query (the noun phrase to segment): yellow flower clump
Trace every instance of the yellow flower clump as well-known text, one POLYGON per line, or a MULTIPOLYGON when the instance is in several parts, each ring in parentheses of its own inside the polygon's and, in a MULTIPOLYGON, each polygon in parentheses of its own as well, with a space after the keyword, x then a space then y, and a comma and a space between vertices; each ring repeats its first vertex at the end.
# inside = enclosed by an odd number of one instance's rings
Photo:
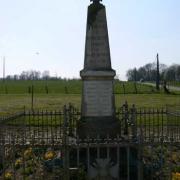
POLYGON ((25 159, 30 159, 32 157, 33 153, 32 148, 27 148, 29 149, 25 150, 24 155, 25 159))
POLYGON ((10 180, 14 177, 13 176, 12 172, 6 172, 5 175, 5 180, 10 180))
POLYGON ((22 159, 17 159, 15 163, 15 167, 19 167, 22 163, 22 159))
POLYGON ((172 156, 172 161, 177 162, 178 160, 178 155, 175 153, 173 153, 172 156))
POLYGON ((172 173, 172 180, 180 180, 180 173, 178 172, 174 173, 172 173))
POLYGON ((47 160, 52 160, 55 156, 55 152, 51 151, 49 151, 45 153, 44 159, 47 160))

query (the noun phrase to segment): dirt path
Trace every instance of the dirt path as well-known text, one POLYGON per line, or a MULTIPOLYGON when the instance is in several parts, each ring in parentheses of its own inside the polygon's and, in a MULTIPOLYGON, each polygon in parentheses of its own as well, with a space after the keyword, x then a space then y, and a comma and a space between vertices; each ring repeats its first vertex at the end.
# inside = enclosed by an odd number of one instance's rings
MULTIPOLYGON (((170 86, 167 85, 167 88, 170 90, 176 91, 180 91, 180 87, 170 86)), ((149 85, 155 87, 156 85, 157 84, 146 82, 145 82, 141 84, 149 85)))

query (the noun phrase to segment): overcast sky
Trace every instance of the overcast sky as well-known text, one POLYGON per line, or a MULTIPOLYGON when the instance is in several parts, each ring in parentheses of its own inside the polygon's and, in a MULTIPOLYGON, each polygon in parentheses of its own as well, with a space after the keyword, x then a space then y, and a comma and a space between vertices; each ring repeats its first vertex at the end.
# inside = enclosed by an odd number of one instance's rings
MULTIPOLYGON (((6 56, 6 74, 13 74, 32 69, 41 71, 45 70, 49 70, 52 76, 56 74, 63 77, 79 77, 79 71, 83 68, 85 39, 87 11, 87 7, 90 3, 89 0, 0 0, 0 75, 2 78, 2 57, 6 56)), ((155 61, 156 53, 159 53, 161 62, 169 65, 173 63, 180 63, 180 0, 104 0, 103 2, 106 6, 110 44, 112 65, 121 79, 125 79, 126 71, 130 68, 139 67, 149 62, 155 61)))

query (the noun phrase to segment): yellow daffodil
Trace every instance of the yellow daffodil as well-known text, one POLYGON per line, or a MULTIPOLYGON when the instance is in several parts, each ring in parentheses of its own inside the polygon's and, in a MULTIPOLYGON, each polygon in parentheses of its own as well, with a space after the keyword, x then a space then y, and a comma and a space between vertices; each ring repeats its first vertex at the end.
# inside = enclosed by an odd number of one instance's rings
POLYGON ((25 150, 24 155, 25 159, 30 159, 32 157, 33 153, 32 148, 27 148, 29 149, 25 150))
POLYGON ((49 152, 46 152, 44 157, 46 161, 47 160, 52 160, 55 156, 55 152, 51 151, 47 151, 49 152))
POLYGON ((5 175, 5 180, 9 180, 13 179, 13 175, 12 172, 6 172, 5 175))
POLYGON ((22 163, 22 159, 17 159, 15 163, 15 167, 18 168, 19 168, 22 163))
POLYGON ((178 172, 174 173, 172 173, 172 180, 180 180, 180 173, 178 172))

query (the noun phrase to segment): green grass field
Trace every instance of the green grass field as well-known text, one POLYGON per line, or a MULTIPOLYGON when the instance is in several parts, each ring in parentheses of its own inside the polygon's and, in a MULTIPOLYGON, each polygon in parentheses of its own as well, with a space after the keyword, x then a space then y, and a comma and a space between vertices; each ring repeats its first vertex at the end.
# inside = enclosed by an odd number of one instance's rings
MULTIPOLYGON (((39 94, 81 94, 82 90, 82 81, 80 80, 47 80, 49 81, 43 80, 38 80, 34 81, 26 80, 10 80, 3 82, 1 79, 0 84, 0 94, 27 94, 31 93, 31 88, 33 84, 34 88, 34 93, 39 94)), ((115 93, 118 94, 129 94, 136 93, 140 94, 145 93, 156 93, 156 92, 155 88, 150 86, 132 82, 123 82, 115 80, 115 93)))
POLYGON ((170 86, 180 87, 180 82, 175 81, 177 82, 175 82, 174 81, 166 83, 170 86))
MULTIPOLYGON (((34 109, 45 110, 57 110, 62 109, 63 105, 71 103, 76 107, 80 108, 81 101, 82 83, 80 80, 51 80, 47 81, 43 80, 29 81, 16 81, 11 80, 4 82, 0 80, 0 115, 11 114, 15 112, 20 111, 25 107, 27 109, 31 109, 31 89, 32 83, 34 86, 34 109)), ((172 95, 167 95, 161 92, 157 92, 153 87, 147 85, 143 85, 138 83, 136 85, 132 82, 122 82, 116 80, 115 85, 116 107, 121 107, 126 100, 130 105, 134 104, 138 107, 163 107, 167 104, 173 105, 174 104, 180 104, 180 94, 172 95)))
MULTIPOLYGON (((180 104, 180 95, 176 95, 154 94, 125 94, 127 95, 120 94, 116 94, 116 107, 121 107, 124 102, 127 101, 130 105, 134 104, 138 107, 151 107, 158 108, 165 107, 166 104, 170 105, 179 104, 180 104)), ((74 105, 75 107, 80 108, 81 99, 81 95, 77 94, 35 94, 34 99, 34 109, 43 110, 61 110, 63 106, 64 105, 70 103, 74 105)), ((11 114, 15 112, 23 110, 24 105, 26 109, 30 109, 31 107, 31 95, 25 94, 14 94, 8 95, 10 94, 0 95, 0 115, 9 114, 11 114)))

